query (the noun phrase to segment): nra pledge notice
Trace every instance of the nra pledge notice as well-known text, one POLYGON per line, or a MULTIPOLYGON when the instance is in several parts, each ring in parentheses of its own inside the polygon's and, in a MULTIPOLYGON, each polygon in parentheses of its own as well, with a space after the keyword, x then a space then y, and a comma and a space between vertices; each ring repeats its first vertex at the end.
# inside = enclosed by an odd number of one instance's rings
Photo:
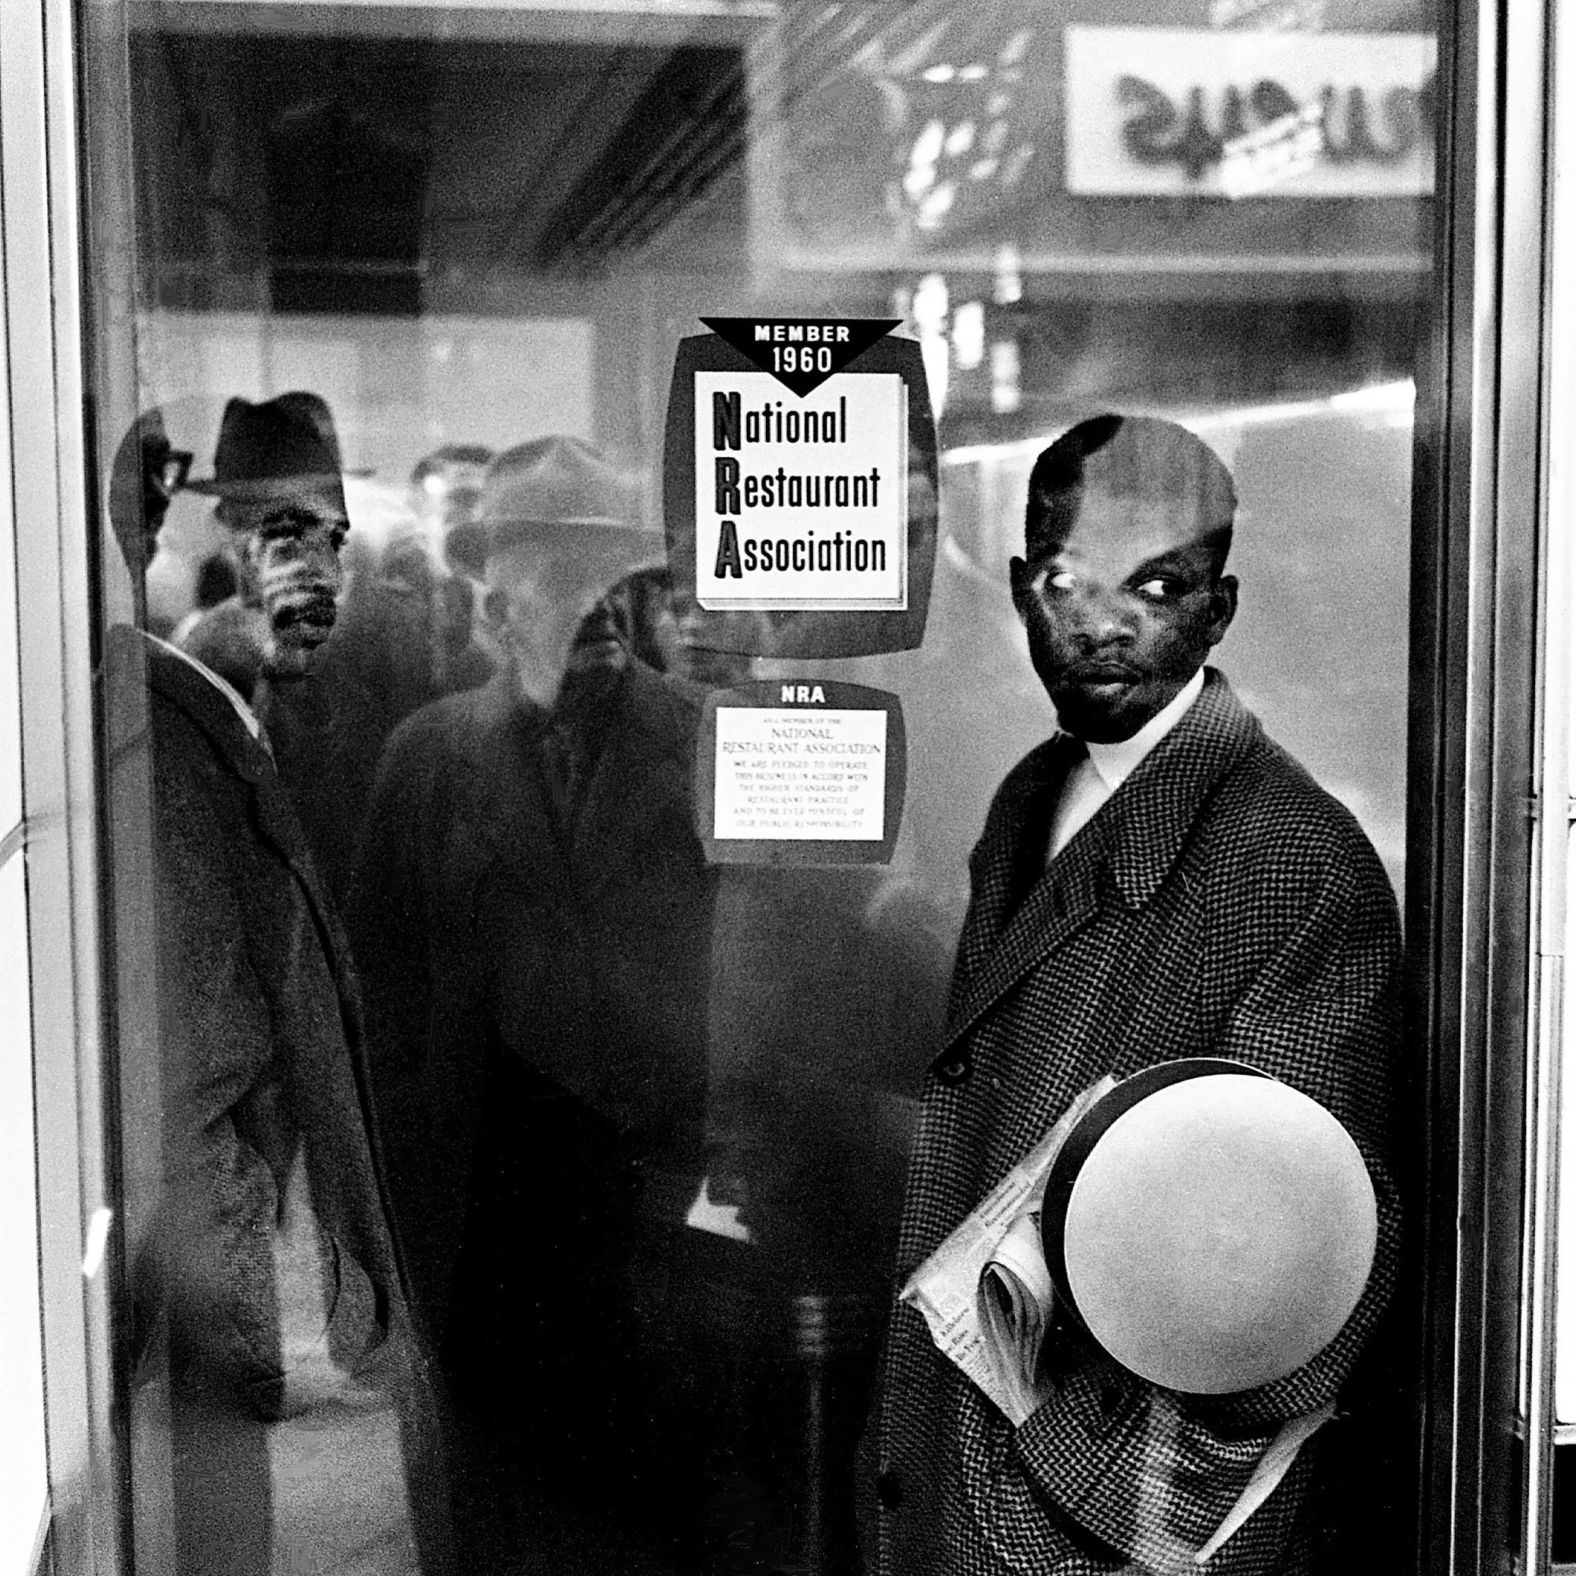
POLYGON ((888 713, 878 709, 783 710, 749 707, 721 707, 716 714, 716 757, 713 835, 719 839, 844 841, 879 841, 884 834, 888 713))

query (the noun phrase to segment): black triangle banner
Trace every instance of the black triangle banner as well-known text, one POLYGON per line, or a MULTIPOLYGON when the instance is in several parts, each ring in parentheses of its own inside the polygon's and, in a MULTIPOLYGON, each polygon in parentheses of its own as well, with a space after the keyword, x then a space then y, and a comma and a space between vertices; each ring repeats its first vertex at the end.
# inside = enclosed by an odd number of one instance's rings
POLYGON ((901 324, 902 319, 838 319, 739 317, 704 317, 699 320, 762 370, 770 374, 797 395, 806 395, 901 324))

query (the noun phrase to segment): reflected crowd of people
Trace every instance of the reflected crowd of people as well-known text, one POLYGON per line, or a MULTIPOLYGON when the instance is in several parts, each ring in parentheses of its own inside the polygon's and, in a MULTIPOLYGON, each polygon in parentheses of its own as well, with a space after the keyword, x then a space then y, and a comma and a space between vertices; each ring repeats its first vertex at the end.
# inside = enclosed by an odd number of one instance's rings
MULTIPOLYGON (((370 531, 356 520, 330 407, 299 392, 227 404, 209 476, 172 446, 155 411, 121 445, 109 509, 137 591, 132 624, 105 660, 108 705, 145 685, 160 1008, 158 1178, 132 1222, 143 1392, 169 1410, 180 1570, 719 1572, 854 1568, 853 1463, 873 1375, 915 1097, 939 1028, 954 925, 950 888, 930 890, 907 869, 710 866, 697 833, 694 758, 706 694, 755 677, 758 659, 706 648, 680 606, 636 475, 580 438, 545 436, 502 450, 445 444, 414 464, 406 491, 370 531), (170 500, 183 489, 215 501, 209 551, 183 567, 186 607, 142 596, 170 500), (241 1360, 210 1337, 230 1323, 253 1330, 241 1360)), ((914 837, 970 836, 978 818, 939 797, 914 837)))

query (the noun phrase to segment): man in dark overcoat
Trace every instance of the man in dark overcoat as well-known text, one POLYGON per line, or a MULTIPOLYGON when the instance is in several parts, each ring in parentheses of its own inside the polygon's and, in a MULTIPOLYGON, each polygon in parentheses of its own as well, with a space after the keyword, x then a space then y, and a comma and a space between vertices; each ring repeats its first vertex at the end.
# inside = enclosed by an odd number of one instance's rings
MULTIPOLYGON (((132 1232, 133 1350, 145 1373, 167 1363, 173 1549, 158 1565, 193 1576, 267 1576, 275 1570, 446 1570, 447 1508, 432 1398, 413 1341, 369 1105, 360 1000, 339 922, 318 878, 262 727, 239 694, 192 658, 136 627, 110 630, 104 677, 118 848, 150 850, 147 868, 117 863, 117 901, 126 930, 147 930, 149 914, 131 912, 134 874, 152 888, 152 947, 138 950, 148 973, 124 984, 130 1009, 151 989, 156 1059, 128 1071, 158 1089, 157 1123, 137 1123, 133 1138, 158 1154, 157 1179, 136 1197, 132 1232)), ((334 451, 284 409, 236 400, 227 411, 211 487, 265 578, 271 664, 305 675, 332 626, 345 518, 334 451)), ((111 514, 137 586, 173 484, 168 442, 152 416, 129 433, 111 484, 111 514)))
POLYGON ((379 767, 363 848, 354 934, 371 1010, 375 1088, 389 1138, 397 1217, 412 1252, 423 1317, 453 1386, 472 1501, 463 1517, 483 1559, 546 1558, 534 1532, 509 1524, 510 1502, 525 1493, 544 1505, 591 1500, 608 1526, 656 1505, 654 1449, 639 1443, 632 1263, 636 1214, 681 1219, 700 1182, 712 880, 694 830, 691 779, 699 694, 632 657, 599 661, 582 627, 598 596, 658 541, 639 525, 634 488, 602 455, 575 439, 547 438, 501 453, 488 470, 478 525, 486 532, 484 609, 504 665, 489 683, 428 705, 395 730, 379 767))
MULTIPOLYGON (((1120 1367, 1061 1315, 1042 1352, 1050 1397, 1017 1428, 937 1350, 917 1309, 901 1304, 893 1315, 877 1438, 878 1569, 893 1576, 1191 1571, 1282 1425, 1334 1403, 1393 1293, 1400 1223, 1394 1176, 1399 924, 1384 870, 1354 818, 1271 741, 1205 658, 1232 621, 1238 588, 1224 569, 1236 502, 1229 472, 1205 444, 1170 422, 1105 415, 1074 427, 1039 457, 1030 480, 1024 558, 1012 561, 1012 590, 1035 668, 1057 710, 1061 732, 1029 754, 1002 783, 971 861, 972 895, 957 958, 943 1050, 932 1066, 907 1183, 898 1265, 899 1287, 1091 1083, 1176 1057, 1227 1057, 1250 1063, 1323 1103, 1353 1135, 1377 1189, 1379 1233, 1375 1267, 1358 1308, 1332 1344, 1288 1378, 1240 1393, 1204 1397, 1165 1392, 1120 1367)), ((1338 1420, 1312 1436, 1274 1492, 1208 1561, 1207 1570, 1239 1576, 1307 1571, 1321 1544, 1327 1452, 1351 1447, 1338 1420)))

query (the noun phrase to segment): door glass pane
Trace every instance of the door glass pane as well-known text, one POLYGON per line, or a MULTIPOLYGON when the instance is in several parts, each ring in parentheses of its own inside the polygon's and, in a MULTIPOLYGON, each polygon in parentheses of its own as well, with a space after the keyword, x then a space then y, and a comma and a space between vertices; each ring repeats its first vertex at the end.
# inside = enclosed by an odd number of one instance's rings
POLYGON ((132 0, 89 42, 99 99, 91 233, 101 336, 104 688, 130 1307, 127 1376, 136 1554, 149 1570, 695 1572, 1175 1568, 1222 1540, 1243 1572, 1288 1568, 1310 1548, 1371 1548, 1409 1488, 1385 1446, 1397 1402, 1377 1383, 1396 1271, 1395 907, 1402 885, 1412 406, 1431 262, 1435 16, 1427 0, 1130 0, 1126 5, 765 0, 489 5, 132 0), (1136 1246, 1138 1346, 1124 1346, 1077 1268, 1024 1227, 1046 1328, 1013 1396, 987 1392, 938 1349, 903 1283, 1088 1087, 1166 1060, 1245 1061, 1327 1108, 1356 1143, 1350 1299, 1324 1242, 1261 1173, 1161 1170, 1155 1214, 1240 1186, 1238 1206, 1181 1254, 1136 1246), (1179 1376, 1171 1273, 1204 1298, 1228 1355, 1201 1386, 1179 1376), (1256 1466, 1293 1462, 1264 1505, 1246 1498, 1256 1466))

